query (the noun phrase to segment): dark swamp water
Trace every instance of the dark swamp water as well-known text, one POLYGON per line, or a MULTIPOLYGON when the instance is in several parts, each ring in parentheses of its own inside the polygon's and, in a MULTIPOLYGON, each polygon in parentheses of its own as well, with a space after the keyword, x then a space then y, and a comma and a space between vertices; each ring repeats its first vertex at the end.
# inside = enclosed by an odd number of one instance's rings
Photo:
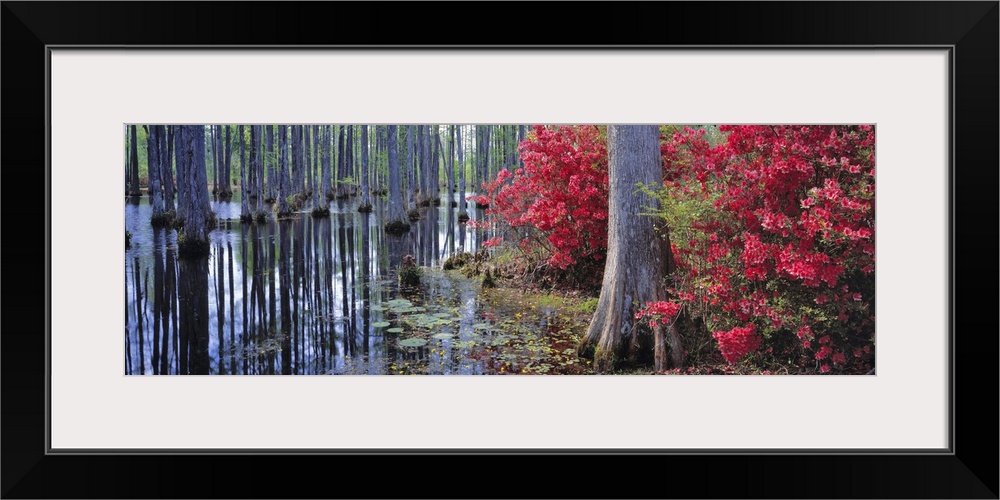
MULTIPOLYGON (((479 280, 441 269, 444 259, 461 251, 475 252, 490 235, 457 223, 458 210, 449 204, 421 209, 422 219, 411 223, 411 232, 400 237, 385 234, 381 219, 386 207, 377 200, 373 213, 361 214, 352 200, 331 203, 331 217, 314 220, 307 211, 259 225, 239 222, 239 192, 229 201, 212 201, 219 225, 211 233, 211 255, 190 261, 176 257, 176 230, 151 228, 148 198, 126 200, 126 228, 133 236, 125 260, 125 374, 380 374, 590 374, 589 367, 572 353, 581 332, 557 307, 519 302, 516 291, 482 289, 479 280), (412 255, 424 271, 420 287, 400 287, 397 271, 405 255, 412 255)), ((470 202, 469 215, 478 219, 484 214, 470 202)))

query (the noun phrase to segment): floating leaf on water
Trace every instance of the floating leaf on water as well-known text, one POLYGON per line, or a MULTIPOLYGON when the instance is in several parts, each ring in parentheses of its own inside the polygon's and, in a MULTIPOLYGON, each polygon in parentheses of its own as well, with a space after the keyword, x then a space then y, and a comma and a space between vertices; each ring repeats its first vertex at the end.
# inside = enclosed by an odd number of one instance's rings
POLYGON ((488 329, 489 325, 485 323, 478 323, 473 325, 473 328, 477 330, 481 330, 488 329))
POLYGON ((376 322, 372 323, 372 326, 376 328, 382 328, 386 327, 390 325, 390 322, 387 322, 384 321, 380 322, 376 322))
POLYGON ((389 333, 401 333, 403 330, 404 329, 400 327, 396 327, 394 328, 390 328, 386 329, 386 332, 389 333))
POLYGON ((453 315, 450 313, 436 313, 432 315, 438 318, 449 318, 453 315))
POLYGON ((378 305, 373 305, 368 308, 372 311, 384 311, 386 308, 382 306, 378 305))
POLYGON ((389 306, 397 306, 395 305, 409 306, 413 304, 408 300, 406 299, 393 299, 386 302, 389 306))
POLYGON ((427 341, 423 339, 415 338, 410 338, 399 342, 399 346, 410 347, 420 347, 426 345, 427 341))
POLYGON ((440 340, 444 340, 449 339, 453 337, 453 335, 448 333, 439 333, 434 335, 433 334, 433 338, 440 340))

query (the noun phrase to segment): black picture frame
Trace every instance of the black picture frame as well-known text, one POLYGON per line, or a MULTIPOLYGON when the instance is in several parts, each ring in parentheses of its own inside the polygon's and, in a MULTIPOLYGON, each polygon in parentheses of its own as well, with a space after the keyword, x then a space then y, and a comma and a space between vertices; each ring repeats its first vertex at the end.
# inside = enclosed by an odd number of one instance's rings
MULTIPOLYGON (((321 3, 271 2, 2 2, 2 9, 2 157, 5 185, 3 203, 7 240, 1 250, 9 269, 46 270, 43 278, 9 274, 3 295, 2 378, 2 494, 3 498, 94 497, 291 497, 330 496, 369 497, 569 497, 842 498, 998 498, 997 371, 996 274, 998 157, 998 64, 999 2, 554 3, 404 4, 370 3, 335 4, 332 18, 321 3), (49 454, 47 448, 47 322, 48 244, 48 216, 37 209, 47 191, 24 186, 47 186, 47 99, 47 47, 54 46, 412 46, 430 46, 635 46, 850 47, 949 47, 952 64, 951 281, 952 351, 952 444, 948 453, 918 454, 703 453, 645 454, 623 450, 613 453, 536 453, 490 450, 460 453, 363 453, 349 456, 305 453, 49 454), (310 466, 329 471, 331 478, 309 476, 310 466), (458 8, 458 23, 440 14, 458 8), (382 480, 361 480, 373 473, 382 480)), ((636 416, 636 422, 651 422, 654 416, 636 416)))

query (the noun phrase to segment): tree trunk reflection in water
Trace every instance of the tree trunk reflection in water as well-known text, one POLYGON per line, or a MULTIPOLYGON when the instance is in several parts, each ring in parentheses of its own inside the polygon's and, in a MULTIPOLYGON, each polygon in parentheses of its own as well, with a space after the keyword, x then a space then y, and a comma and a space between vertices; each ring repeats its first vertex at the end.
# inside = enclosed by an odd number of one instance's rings
MULTIPOLYGON (((266 335, 268 339, 273 339, 278 330, 276 325, 277 317, 276 307, 277 307, 275 288, 276 284, 275 276, 276 270, 276 248, 275 233, 277 229, 277 223, 268 223, 266 227, 267 231, 266 240, 265 239, 267 254, 267 267, 268 297, 267 299, 269 316, 267 324, 266 335)), ((266 374, 275 374, 275 349, 266 348, 267 358, 266 374)))
POLYGON ((370 221, 371 217, 369 213, 362 214, 361 262, 362 278, 361 288, 362 302, 361 306, 362 312, 362 346, 364 358, 366 362, 370 361, 370 340, 369 336, 370 324, 371 287, 370 262, 370 221))
POLYGON ((224 332, 225 320, 225 299, 226 291, 225 282, 224 263, 225 251, 221 240, 217 242, 215 255, 209 257, 216 259, 216 275, 215 279, 216 297, 218 350, 217 351, 219 360, 218 365, 218 374, 226 374, 225 364, 222 359, 225 342, 224 332))
POLYGON ((179 267, 179 280, 181 348, 181 374, 208 374, 210 369, 208 346, 209 341, 208 324, 208 278, 209 270, 207 257, 197 259, 181 259, 179 267))
MULTIPOLYGON (((399 268, 405 255, 413 254, 421 266, 437 267, 451 254, 476 247, 469 230, 457 222, 458 209, 449 202, 420 208, 423 217, 412 224, 412 230, 400 238, 385 234, 382 219, 387 208, 383 200, 373 197, 374 211, 369 214, 355 213, 356 200, 348 198, 337 203, 333 218, 294 217, 261 225, 233 223, 226 214, 236 215, 243 200, 215 202, 221 225, 210 233, 211 254, 202 261, 181 262, 176 255, 176 232, 172 229, 151 229, 137 224, 148 221, 150 207, 144 197, 138 205, 129 204, 126 209, 127 228, 134 233, 133 246, 127 252, 125 373, 130 374, 252 374, 388 373, 392 360, 405 353, 398 346, 399 334, 385 334, 386 327, 374 327, 372 323, 397 319, 380 311, 384 301, 395 297, 399 268)), ((425 300, 437 295, 450 296, 458 292, 445 286, 435 288, 434 280, 427 280, 415 300, 425 300)))
POLYGON ((338 214, 337 218, 338 226, 338 236, 340 263, 339 272, 341 276, 341 302, 342 308, 340 321, 342 334, 344 356, 353 356, 353 337, 350 325, 350 314, 348 304, 348 285, 348 278, 349 272, 348 268, 347 255, 348 251, 346 245, 348 232, 345 226, 345 219, 342 202, 338 202, 338 214))
POLYGON ((288 375, 292 374, 291 357, 291 318, 289 266, 290 254, 289 243, 291 227, 288 223, 277 224, 280 241, 280 268, 279 272, 281 296, 281 348, 279 353, 281 358, 281 374, 288 375))

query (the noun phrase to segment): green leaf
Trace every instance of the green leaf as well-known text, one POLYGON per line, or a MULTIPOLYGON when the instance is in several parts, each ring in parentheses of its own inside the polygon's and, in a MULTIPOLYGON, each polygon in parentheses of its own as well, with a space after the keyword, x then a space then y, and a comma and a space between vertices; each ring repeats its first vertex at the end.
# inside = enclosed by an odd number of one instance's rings
POLYGON ((410 338, 399 342, 399 345, 405 347, 420 347, 426 345, 427 341, 422 339, 416 338, 410 338))

